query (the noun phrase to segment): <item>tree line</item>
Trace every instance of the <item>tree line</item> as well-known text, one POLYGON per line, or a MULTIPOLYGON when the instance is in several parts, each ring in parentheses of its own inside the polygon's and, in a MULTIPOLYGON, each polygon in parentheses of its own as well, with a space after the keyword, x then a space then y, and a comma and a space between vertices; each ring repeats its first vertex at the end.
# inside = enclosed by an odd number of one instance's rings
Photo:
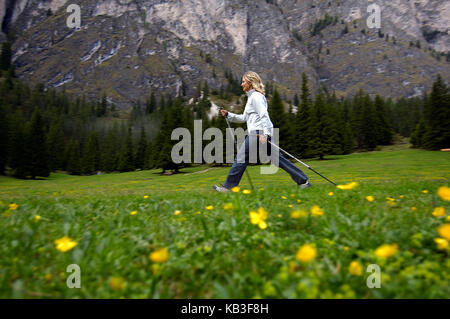
MULTIPOLYGON (((48 177, 50 172, 63 171, 73 174, 86 175, 100 172, 122 172, 157 168, 165 172, 169 170, 175 172, 189 164, 174 164, 171 159, 171 149, 178 141, 171 141, 171 131, 178 127, 186 127, 194 137, 193 126, 195 120, 201 120, 203 130, 212 127, 221 128, 225 140, 227 124, 221 116, 211 116, 211 97, 232 103, 238 99, 238 113, 243 111, 248 96, 237 90, 238 81, 229 70, 225 75, 229 85, 210 91, 207 82, 198 84, 197 91, 191 100, 184 96, 173 97, 151 92, 143 103, 137 101, 125 118, 119 116, 116 108, 104 95, 97 101, 87 101, 84 96, 74 98, 63 90, 45 89, 41 83, 31 87, 14 78, 14 69, 7 63, 1 63, 0 70, 0 173, 22 178, 48 177)), ((267 95, 270 116, 274 126, 280 128, 280 146, 299 158, 323 157, 334 154, 348 154, 355 151, 376 149, 378 145, 387 145, 393 142, 395 134, 411 138, 412 146, 434 150, 450 146, 450 120, 449 90, 439 75, 430 93, 420 97, 395 101, 378 96, 372 97, 361 90, 352 98, 339 98, 321 88, 315 98, 311 96, 307 76, 303 74, 301 91, 295 95, 292 102, 282 98, 274 83, 267 83, 267 95)), ((246 128, 245 124, 233 124, 233 126, 246 128)), ((203 147, 211 141, 202 141, 203 147)))

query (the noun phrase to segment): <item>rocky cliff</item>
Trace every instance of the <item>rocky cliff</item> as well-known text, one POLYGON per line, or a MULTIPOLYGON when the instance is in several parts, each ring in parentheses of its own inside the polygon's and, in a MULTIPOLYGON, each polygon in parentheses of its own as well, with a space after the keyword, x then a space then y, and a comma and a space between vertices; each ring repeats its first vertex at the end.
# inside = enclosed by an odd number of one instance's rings
POLYGON ((437 73, 450 81, 450 55, 446 56, 450 49, 450 2, 433 0, 380 0, 374 1, 340 0, 336 1, 304 0, 257 0, 249 2, 236 0, 83 0, 72 1, 62 0, 5 0, 0 3, 0 17, 3 33, 0 40, 6 39, 6 32, 13 43, 13 62, 19 77, 31 83, 42 82, 48 87, 65 87, 67 91, 93 98, 105 91, 109 100, 122 108, 129 108, 133 101, 146 99, 151 91, 175 95, 184 87, 188 94, 194 92, 199 81, 207 80, 210 88, 217 88, 226 83, 224 71, 228 69, 237 77, 247 70, 254 70, 260 73, 265 81, 274 81, 288 99, 300 91, 302 71, 307 74, 314 92, 321 85, 341 96, 353 94, 360 88, 372 94, 396 97, 419 95, 429 89, 437 73), (370 29, 367 24, 368 16, 367 7, 375 2, 381 9, 381 29, 370 29), (66 12, 70 4, 77 4, 80 8, 81 24, 79 28, 69 28, 67 21, 72 12, 66 12))

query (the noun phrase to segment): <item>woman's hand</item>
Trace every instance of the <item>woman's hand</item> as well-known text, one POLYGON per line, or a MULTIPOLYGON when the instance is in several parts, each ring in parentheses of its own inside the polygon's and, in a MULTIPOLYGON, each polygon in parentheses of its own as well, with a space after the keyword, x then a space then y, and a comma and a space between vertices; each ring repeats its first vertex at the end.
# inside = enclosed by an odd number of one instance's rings
POLYGON ((259 135, 259 141, 263 144, 265 144, 267 140, 266 136, 264 135, 259 135))
POLYGON ((220 111, 223 117, 226 117, 228 113, 229 112, 223 109, 220 109, 220 111))

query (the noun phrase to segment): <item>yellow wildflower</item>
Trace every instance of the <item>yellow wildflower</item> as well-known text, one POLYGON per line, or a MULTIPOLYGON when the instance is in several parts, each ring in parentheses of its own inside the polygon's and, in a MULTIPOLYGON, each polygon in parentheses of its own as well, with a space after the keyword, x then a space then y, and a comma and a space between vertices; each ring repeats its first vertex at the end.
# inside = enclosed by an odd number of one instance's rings
POLYGON ((13 203, 9 204, 9 210, 16 210, 17 209, 19 205, 16 204, 16 203, 13 203))
POLYGON ((44 277, 44 278, 46 281, 50 281, 53 277, 52 274, 46 274, 44 277))
POLYGON ((260 207, 257 212, 253 211, 249 212, 250 220, 251 218, 251 223, 257 225, 260 229, 264 229, 267 228, 267 223, 264 221, 267 219, 268 213, 264 208, 260 207))
POLYGON ((403 195, 398 196, 402 199, 406 196, 403 195))
POLYGON ((415 207, 411 207, 411 211, 416 211, 418 209, 415 207))
POLYGON ((427 190, 422 190, 422 193, 427 194, 430 192, 427 190))
POLYGON ((351 182, 351 183, 343 185, 337 185, 338 190, 339 189, 346 190, 350 190, 358 186, 359 184, 356 182, 351 182))
POLYGON ((149 257, 150 259, 150 260, 156 263, 163 263, 167 261, 169 257, 168 249, 166 248, 162 248, 150 253, 149 257))
POLYGON ((136 215, 137 213, 137 211, 132 211, 131 210, 130 215, 136 215))
POLYGON ((444 186, 440 186, 437 192, 438 196, 442 198, 442 199, 446 201, 450 201, 450 187, 444 186))
POLYGON ((297 203, 301 203, 301 200, 299 199, 297 199, 297 203))
POLYGON ((34 221, 37 222, 41 219, 41 216, 39 215, 37 215, 34 217, 34 221))
POLYGON ((293 206, 294 205, 290 204, 289 203, 288 208, 292 208, 293 206))
POLYGON ((148 199, 149 196, 148 195, 144 195, 144 199, 148 199))
POLYGON ((361 276, 363 271, 363 266, 357 261, 352 261, 349 266, 348 270, 350 274, 357 276, 361 276))
POLYGON ((177 216, 181 214, 181 210, 176 210, 175 212, 174 210, 174 215, 177 216))
POLYGON ((237 187, 234 187, 230 190, 233 190, 231 191, 236 193, 240 191, 240 187, 236 186, 237 187))
POLYGON ((438 232, 440 236, 448 240, 450 240, 450 224, 443 224, 438 228, 438 232))
POLYGON ((296 258, 297 260, 302 262, 307 263, 311 262, 316 256, 317 255, 316 250, 313 246, 309 244, 306 244, 299 248, 299 249, 296 254, 296 258))
POLYGON ((211 205, 210 205, 205 208, 208 210, 212 210, 215 208, 211 205))
POLYGON ((377 256, 383 258, 388 258, 396 254, 398 250, 398 245, 396 244, 384 244, 382 245, 376 249, 375 254, 377 256))
POLYGON ((285 196, 281 196, 282 199, 287 199, 287 197, 285 196))
POLYGON ((320 216, 324 215, 324 213, 323 209, 321 209, 318 205, 314 205, 311 209, 311 215, 314 216, 320 216))
POLYGON ((233 208, 233 204, 232 203, 228 203, 226 204, 222 207, 226 210, 232 210, 233 208))
POLYGON ((450 222, 450 215, 446 217, 445 220, 450 222))
POLYGON ((54 241, 55 245, 56 245, 56 249, 62 252, 66 252, 66 251, 70 250, 77 245, 77 242, 66 236, 63 237, 54 241))
POLYGON ((444 207, 436 207, 432 213, 433 216, 440 217, 445 215, 445 211, 444 207))
POLYGON ((329 192, 328 194, 329 196, 333 196, 335 194, 333 192, 329 192))
POLYGON ((196 214, 196 215, 200 215, 201 213, 201 211, 197 211, 196 214))
POLYGON ((109 285, 112 290, 121 291, 122 291, 125 289, 126 285, 126 281, 121 277, 112 277, 109 282, 109 285))
POLYGON ((307 216, 307 212, 305 210, 301 209, 300 210, 296 210, 291 212, 291 218, 295 219, 302 218, 307 216))
POLYGON ((242 191, 243 194, 247 194, 246 195, 251 193, 251 190, 246 189, 242 191))
POLYGON ((386 197, 386 200, 389 202, 394 202, 395 200, 395 199, 390 197, 386 197))
POLYGON ((351 248, 347 246, 344 246, 344 250, 347 251, 351 248))
POLYGON ((365 197, 367 201, 372 202, 374 201, 374 197, 371 195, 365 197))
POLYGON ((436 244, 438 249, 440 250, 444 250, 448 248, 449 247, 449 243, 446 239, 442 238, 435 238, 434 240, 436 244))

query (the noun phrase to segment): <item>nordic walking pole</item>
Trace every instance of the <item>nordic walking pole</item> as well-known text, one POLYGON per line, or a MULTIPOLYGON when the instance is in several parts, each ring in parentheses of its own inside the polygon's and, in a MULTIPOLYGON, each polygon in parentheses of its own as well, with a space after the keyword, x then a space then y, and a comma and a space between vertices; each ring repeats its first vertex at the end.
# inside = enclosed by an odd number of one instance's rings
MULTIPOLYGON (((254 190, 254 189, 250 176, 248 172, 248 169, 245 170, 245 171, 250 184, 252 190, 254 190)), ((228 119, 225 115, 225 119, 227 123, 229 130, 230 128, 230 134, 231 132, 231 127, 228 119)), ((237 148, 237 142, 234 135, 233 136, 234 145, 236 146, 236 150, 237 148)), ((221 107, 220 109, 222 109, 221 107)))
POLYGON ((280 150, 287 154, 287 155, 291 157, 297 161, 302 164, 306 167, 314 172, 334 185, 335 186, 337 186, 337 184, 333 182, 321 174, 319 173, 308 165, 298 159, 286 151, 280 148, 280 147, 273 143, 269 141, 268 141, 270 144, 276 147, 280 150))

